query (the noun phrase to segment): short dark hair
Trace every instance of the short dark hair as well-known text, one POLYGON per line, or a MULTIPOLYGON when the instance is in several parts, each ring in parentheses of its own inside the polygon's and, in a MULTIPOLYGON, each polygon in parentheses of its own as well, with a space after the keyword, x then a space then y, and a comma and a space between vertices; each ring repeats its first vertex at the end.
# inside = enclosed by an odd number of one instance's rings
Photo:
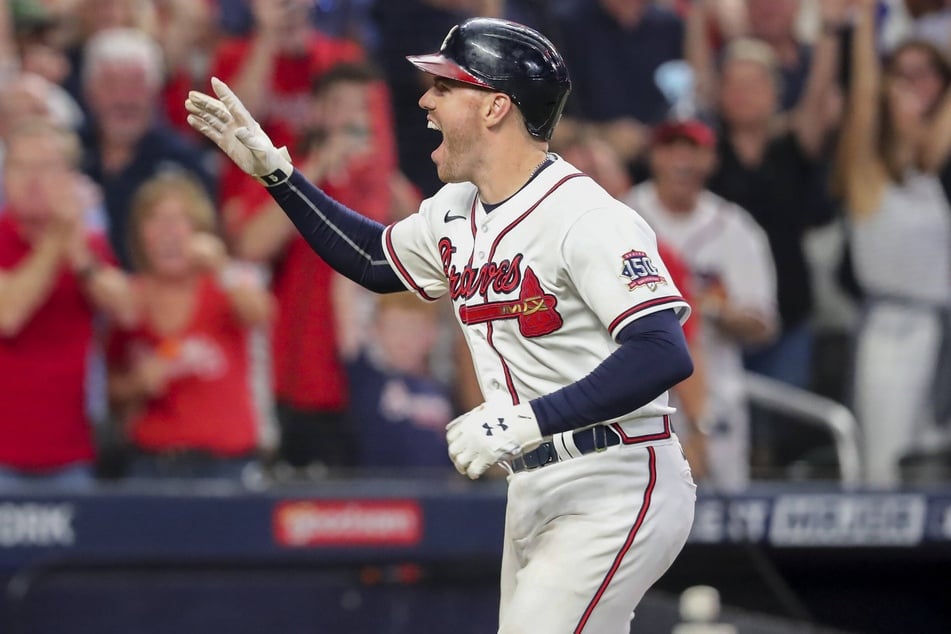
POLYGON ((371 63, 359 63, 345 62, 334 65, 325 73, 314 77, 311 83, 310 90, 310 95, 318 95, 336 84, 348 82, 367 84, 375 82, 382 78, 381 74, 371 63))

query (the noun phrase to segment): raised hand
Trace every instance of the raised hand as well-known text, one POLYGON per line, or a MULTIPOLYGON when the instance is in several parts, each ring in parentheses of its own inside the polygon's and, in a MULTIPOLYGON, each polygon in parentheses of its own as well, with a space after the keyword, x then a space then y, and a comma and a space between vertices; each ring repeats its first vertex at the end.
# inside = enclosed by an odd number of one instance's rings
POLYGON ((294 170, 286 147, 276 148, 258 123, 228 86, 217 78, 212 78, 211 83, 217 98, 198 91, 191 91, 184 105, 189 113, 187 120, 191 126, 211 140, 223 151, 246 173, 256 178, 267 186, 277 185, 287 180, 294 170))

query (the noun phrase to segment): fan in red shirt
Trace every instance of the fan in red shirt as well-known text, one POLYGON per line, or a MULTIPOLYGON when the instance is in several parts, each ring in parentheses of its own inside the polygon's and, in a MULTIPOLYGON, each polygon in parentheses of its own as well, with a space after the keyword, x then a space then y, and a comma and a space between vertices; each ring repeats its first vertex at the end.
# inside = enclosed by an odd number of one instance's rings
POLYGON ((252 388, 249 337, 251 327, 265 324, 272 312, 272 301, 259 276, 227 259, 222 241, 211 233, 215 222, 211 202, 196 181, 182 173, 164 173, 145 183, 136 194, 132 210, 131 248, 138 272, 133 278, 133 292, 139 311, 136 326, 115 330, 109 338, 110 393, 135 454, 130 466, 131 475, 142 477, 238 477, 255 456, 257 445, 257 421, 252 388))
MULTIPOLYGON (((253 32, 249 37, 233 39, 222 43, 211 66, 212 74, 230 85, 277 146, 295 147, 307 123, 311 86, 337 64, 362 62, 366 58, 363 49, 355 42, 328 36, 315 29, 310 16, 313 0, 255 0, 251 3, 254 20, 253 32)), ((375 177, 384 187, 396 163, 395 145, 388 92, 383 81, 374 82, 369 93, 369 112, 368 129, 375 152, 375 177)), ((219 188, 220 200, 225 204, 234 196, 240 194, 252 180, 229 162, 225 166, 219 188)))
POLYGON ((114 318, 130 319, 127 278, 109 263, 113 260, 102 235, 88 236, 84 222, 91 186, 76 169, 80 146, 75 136, 40 120, 21 122, 7 137, 3 176, 7 207, 0 214, 0 421, 0 488, 14 488, 38 481, 69 486, 89 486, 92 482, 92 464, 95 454, 85 400, 87 366, 93 343, 93 317, 100 309, 114 318))
MULTIPOLYGON (((244 259, 270 263, 273 268, 272 286, 279 308, 273 333, 273 355, 277 416, 281 431, 280 458, 295 468, 318 462, 331 467, 353 466, 356 459, 354 437, 346 418, 347 390, 345 370, 338 356, 336 324, 350 307, 333 301, 334 286, 339 277, 308 245, 263 187, 248 178, 249 187, 225 207, 225 219, 236 253, 244 259)), ((385 223, 391 199, 386 168, 375 161, 378 154, 371 131, 373 94, 378 77, 365 65, 341 64, 328 71, 315 85, 309 101, 301 143, 294 147, 303 173, 337 199, 385 223)))

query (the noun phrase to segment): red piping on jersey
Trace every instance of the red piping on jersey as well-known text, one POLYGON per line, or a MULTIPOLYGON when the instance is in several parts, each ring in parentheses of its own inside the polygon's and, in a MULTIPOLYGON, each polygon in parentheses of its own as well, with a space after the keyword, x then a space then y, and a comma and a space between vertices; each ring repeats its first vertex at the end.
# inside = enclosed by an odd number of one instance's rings
POLYGON ((636 436, 628 436, 620 423, 614 423, 609 426, 617 432, 623 444, 629 445, 652 441, 668 439, 671 437, 671 429, 669 415, 663 415, 664 430, 661 432, 636 436))
POLYGON ((609 332, 613 335, 615 328, 623 321, 630 316, 643 310, 670 303, 685 303, 685 300, 681 297, 668 296, 666 297, 651 299, 636 305, 626 310, 613 320, 608 327, 609 332))
POLYGON ((436 301, 436 299, 428 295, 424 290, 412 277, 409 272, 399 259, 392 244, 391 235, 391 227, 387 227, 384 233, 386 248, 397 270, 401 275, 420 296, 428 301, 436 301))
POLYGON ((578 177, 586 176, 587 175, 580 172, 571 174, 565 176, 557 182, 530 207, 501 231, 493 242, 488 256, 487 261, 492 261, 496 248, 503 237, 512 229, 523 220, 531 213, 551 194, 564 183, 569 180, 578 177))
MULTIPOLYGON (((557 182, 530 207, 501 231, 492 244, 487 260, 491 262, 497 246, 502 238, 506 234, 539 206, 541 202, 565 182, 573 178, 586 175, 580 172, 567 175, 557 182)), ((509 367, 504 358, 492 342, 493 327, 491 321, 487 325, 487 341, 493 350, 497 354, 505 376, 507 388, 515 406, 521 402, 514 385, 509 367)), ((475 199, 473 205, 473 237, 475 235, 474 209, 475 199)), ((487 292, 482 295, 487 296, 487 292)))
MULTIPOLYGON (((476 203, 478 199, 478 193, 475 194, 471 205, 470 214, 470 225, 471 233, 473 240, 473 254, 475 249, 476 227, 475 215, 476 213, 476 203)), ((472 254, 470 254, 470 266, 472 261, 472 254)))
POLYGON ((493 333, 494 331, 492 322, 487 323, 487 342, 494 352, 498 355, 503 371, 505 378, 506 386, 513 401, 513 405, 517 405, 521 402, 514 385, 509 367, 499 351, 494 345, 493 340, 493 333))
POLYGON ((624 557, 631 547, 650 507, 652 493, 656 483, 656 459, 653 447, 647 447, 649 458, 649 480, 645 490, 641 507, 634 524, 630 531, 624 544, 616 556, 612 565, 594 596, 588 605, 578 624, 574 630, 574 634, 581 634, 597 605, 617 571, 624 557))

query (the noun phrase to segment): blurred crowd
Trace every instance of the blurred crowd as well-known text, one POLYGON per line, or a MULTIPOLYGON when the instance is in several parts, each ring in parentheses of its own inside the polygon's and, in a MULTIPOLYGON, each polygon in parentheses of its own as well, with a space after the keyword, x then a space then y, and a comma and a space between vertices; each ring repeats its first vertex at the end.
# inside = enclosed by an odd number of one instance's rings
POLYGON ((675 390, 678 429, 697 479, 710 488, 737 491, 758 477, 835 476, 827 438, 782 416, 750 410, 743 373, 751 371, 846 404, 859 422, 865 481, 878 487, 911 480, 917 464, 942 464, 951 444, 951 145, 951 0, 0 0, 0 490, 50 483, 81 489, 114 478, 315 478, 329 471, 450 472, 443 431, 450 419, 482 402, 469 357, 447 304, 425 305, 406 293, 375 298, 335 273, 310 249, 266 191, 187 127, 183 103, 190 89, 208 90, 212 75, 228 82, 278 146, 287 145, 297 168, 337 200, 383 224, 406 217, 440 186, 429 156, 439 141, 417 103, 427 81, 404 56, 436 50, 451 26, 474 14, 515 19, 547 33, 566 57, 574 90, 551 147, 648 220, 694 312, 686 330, 698 371, 675 390))

